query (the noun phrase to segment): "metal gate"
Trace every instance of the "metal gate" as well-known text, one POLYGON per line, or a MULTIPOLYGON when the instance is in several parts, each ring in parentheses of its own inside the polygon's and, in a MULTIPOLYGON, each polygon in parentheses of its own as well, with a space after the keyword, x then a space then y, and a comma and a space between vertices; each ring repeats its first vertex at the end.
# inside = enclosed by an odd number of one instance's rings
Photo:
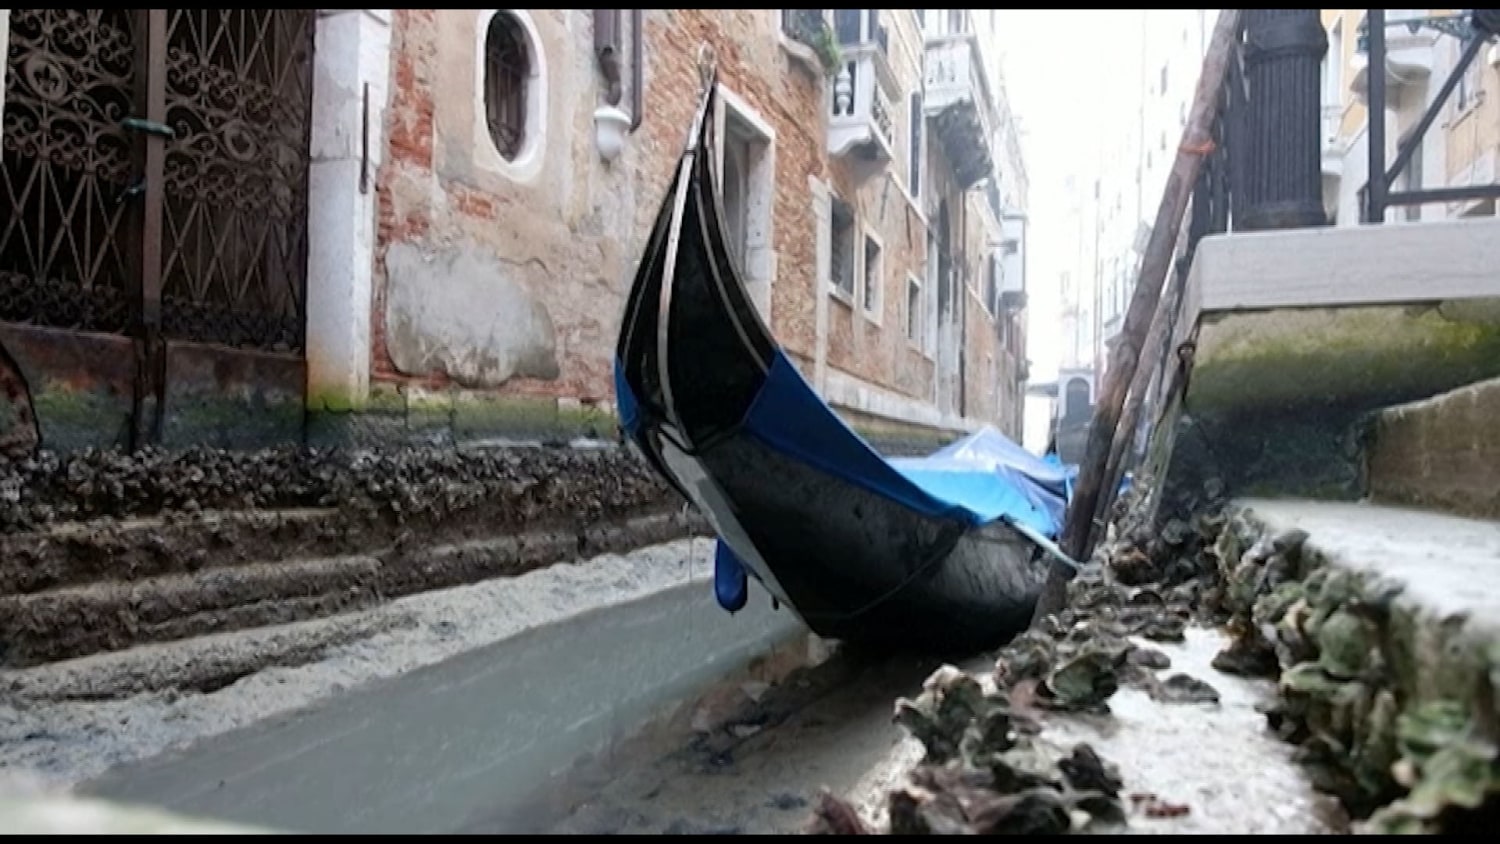
MULTIPOLYGON (((313 10, 14 10, 11 14, 0 174, 0 321, 129 339, 137 362, 132 377, 129 444, 158 439, 174 372, 235 371, 234 350, 300 358, 303 350, 313 10), (173 366, 174 344, 207 344, 220 363, 173 366)), ((17 354, 23 368, 41 370, 87 363, 88 355, 59 355, 57 331, 27 338, 6 326, 5 345, 36 345, 17 354)), ((111 354, 101 338, 96 354, 111 354)))

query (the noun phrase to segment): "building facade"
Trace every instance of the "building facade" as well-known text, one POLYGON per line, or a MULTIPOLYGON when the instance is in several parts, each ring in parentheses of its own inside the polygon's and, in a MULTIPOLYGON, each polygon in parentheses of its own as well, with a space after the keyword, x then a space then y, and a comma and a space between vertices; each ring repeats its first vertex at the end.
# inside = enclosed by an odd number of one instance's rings
MULTIPOLYGON (((1335 225, 1354 225, 1360 222, 1359 195, 1369 176, 1369 63, 1363 37, 1366 27, 1366 10, 1322 10, 1322 19, 1329 36, 1329 50, 1322 67, 1324 208, 1335 225)), ((1397 177, 1395 189, 1406 190, 1500 184, 1500 45, 1490 42, 1462 76, 1431 127, 1424 134, 1410 163, 1397 177)), ((1449 76, 1471 35, 1444 32, 1443 21, 1452 21, 1459 10, 1427 9, 1419 10, 1387 10, 1386 102, 1384 111, 1387 167, 1393 161, 1399 143, 1409 137, 1449 76)), ((1387 208, 1385 222, 1407 222, 1496 215, 1494 198, 1387 208)))
POLYGON ((0 320, 0 336, 31 388, 44 442, 59 446, 346 440, 349 436, 473 437, 613 432, 612 355, 625 293, 698 101, 701 48, 714 48, 720 87, 714 134, 724 212, 743 278, 778 339, 824 397, 858 427, 876 434, 940 438, 987 423, 1019 437, 1025 364, 1025 171, 991 40, 994 16, 961 10, 246 10, 212 26, 273 33, 261 51, 234 55, 185 12, 11 10, 3 160, 15 225, 0 236, 0 275, 18 290, 0 320), (88 109, 81 95, 58 93, 87 75, 106 81, 137 122, 89 127, 114 152, 108 174, 37 146, 88 109), (129 55, 168 55, 166 74, 65 55, 69 32, 129 55), (32 182, 119 200, 88 217, 50 214, 32 182), (217 107, 188 89, 187 74, 226 79, 238 99, 217 107), (27 284, 59 282, 54 299, 26 298, 27 284), (85 243, 75 233, 103 221, 114 234, 85 243), (120 317, 89 321, 102 301, 120 317), (62 243, 63 263, 35 245, 62 243))
POLYGON ((1137 10, 1127 17, 1133 49, 1118 55, 1120 71, 1100 78, 1103 93, 1098 125, 1112 127, 1100 135, 1095 159, 1080 162, 1069 184, 1070 200, 1067 231, 1077 232, 1074 265, 1061 281, 1064 328, 1067 332, 1062 368, 1104 373, 1110 340, 1119 333, 1134 290, 1140 259, 1149 237, 1193 99, 1216 10, 1137 10))

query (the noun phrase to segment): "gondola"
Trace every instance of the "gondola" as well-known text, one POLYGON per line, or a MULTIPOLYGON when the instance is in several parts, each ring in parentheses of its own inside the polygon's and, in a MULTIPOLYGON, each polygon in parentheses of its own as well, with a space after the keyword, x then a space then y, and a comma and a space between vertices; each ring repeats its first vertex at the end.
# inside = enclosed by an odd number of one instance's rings
POLYGON ((1033 456, 989 427, 925 458, 886 459, 823 402, 778 345, 749 297, 727 245, 710 156, 715 73, 705 70, 702 96, 674 177, 650 233, 627 300, 616 351, 615 380, 621 428, 650 464, 703 515, 718 536, 715 589, 720 604, 732 613, 746 604, 748 574, 819 636, 849 642, 957 650, 981 649, 1003 643, 1027 625, 1043 581, 1070 487, 1068 468, 1033 456))

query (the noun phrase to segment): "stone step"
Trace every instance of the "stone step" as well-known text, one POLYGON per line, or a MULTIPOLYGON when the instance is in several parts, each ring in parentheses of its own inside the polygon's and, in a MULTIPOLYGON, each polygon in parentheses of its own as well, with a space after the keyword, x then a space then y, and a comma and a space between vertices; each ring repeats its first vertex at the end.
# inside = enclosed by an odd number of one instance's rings
MULTIPOLYGON (((123 520, 107 519, 60 523, 32 532, 0 536, 0 596, 32 593, 105 581, 129 581, 268 560, 329 557, 365 553, 384 556, 391 548, 423 543, 455 542, 496 535, 509 528, 481 513, 435 525, 357 518, 337 509, 308 509, 217 511, 123 520)), ((628 515, 584 523, 577 515, 533 520, 547 526, 569 526, 578 553, 599 553, 628 547, 642 528, 637 519, 679 512, 677 502, 664 501, 628 515)))
MULTIPOLYGON (((1300 743, 1327 786, 1364 811, 1377 810, 1365 827, 1374 832, 1438 832, 1443 822, 1421 804, 1445 805, 1450 792, 1421 778, 1455 762, 1455 756, 1427 767, 1425 754, 1435 751, 1463 756, 1500 723, 1493 684, 1500 675, 1500 522, 1383 505, 1293 500, 1239 500, 1217 550, 1227 582, 1225 596, 1241 630, 1260 638, 1233 661, 1249 667, 1249 653, 1271 646, 1283 702, 1270 721, 1287 739, 1300 743), (1427 796, 1401 800, 1409 785, 1427 796)), ((1465 788, 1495 787, 1492 772, 1487 783, 1467 782, 1465 788)))
POLYGON ((377 547, 385 539, 378 528, 355 529, 335 509, 307 508, 282 510, 205 511, 201 513, 127 519, 101 519, 53 524, 32 532, 0 536, 0 595, 22 594, 107 580, 129 581, 260 560, 336 556, 377 547))
POLYGON ((1370 496, 1377 502, 1420 507, 1466 516, 1500 520, 1500 415, 1500 378, 1474 383, 1428 399, 1394 406, 1379 412, 1367 450, 1366 467, 1370 496))
POLYGON ((369 606, 386 599, 500 577, 511 577, 564 560, 630 550, 704 532, 698 520, 678 510, 571 530, 540 530, 446 544, 429 544, 411 536, 375 553, 223 566, 129 580, 112 580, 0 597, 0 667, 25 667, 148 643, 178 640, 207 634, 318 618, 369 606))
POLYGON ((18 667, 124 648, 143 643, 169 641, 248 627, 304 620, 371 605, 379 599, 381 561, 369 555, 264 563, 157 576, 137 581, 103 582, 0 599, 0 639, 4 649, 0 664, 18 667))

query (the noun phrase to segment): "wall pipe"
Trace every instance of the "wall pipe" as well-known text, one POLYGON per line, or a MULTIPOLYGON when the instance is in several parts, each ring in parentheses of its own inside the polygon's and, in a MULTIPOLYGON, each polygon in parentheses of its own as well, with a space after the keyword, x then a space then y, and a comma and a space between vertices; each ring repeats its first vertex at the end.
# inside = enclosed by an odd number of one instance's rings
POLYGON ((631 93, 631 121, 628 131, 633 134, 641 125, 643 118, 642 110, 643 96, 643 9, 631 9, 631 52, 630 59, 632 66, 631 93))

